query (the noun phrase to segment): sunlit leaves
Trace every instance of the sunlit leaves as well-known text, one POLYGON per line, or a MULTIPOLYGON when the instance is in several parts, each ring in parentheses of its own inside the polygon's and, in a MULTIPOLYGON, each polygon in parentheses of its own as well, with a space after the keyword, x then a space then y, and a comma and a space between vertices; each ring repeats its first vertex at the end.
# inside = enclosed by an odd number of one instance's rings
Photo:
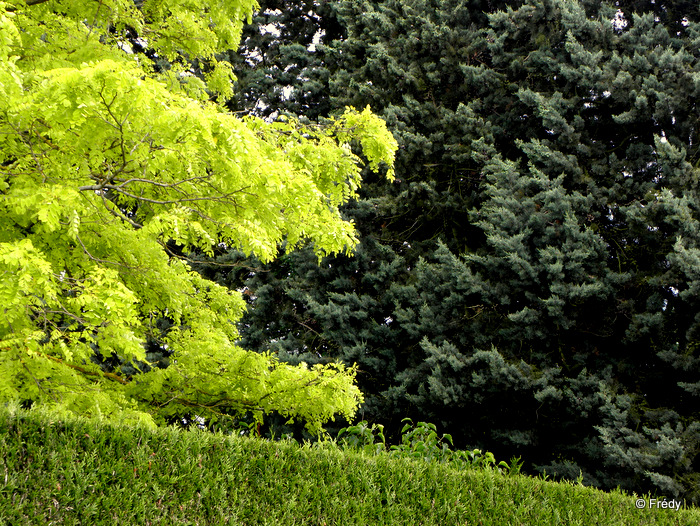
POLYGON ((234 411, 252 411, 258 418, 271 411, 305 419, 313 431, 336 414, 351 415, 362 399, 352 371, 332 365, 310 369, 279 364, 272 356, 251 354, 237 347, 236 323, 245 307, 239 295, 193 274, 185 261, 190 250, 212 254, 217 245, 236 247, 267 261, 277 256, 281 242, 291 249, 303 241, 314 240, 319 254, 351 251, 356 242, 353 226, 341 218, 337 207, 355 195, 360 182, 360 159, 351 152, 350 143, 359 143, 373 170, 385 164, 391 176, 396 144, 382 122, 368 111, 352 111, 324 126, 236 118, 208 99, 231 94, 231 70, 214 59, 214 53, 236 46, 242 21, 252 13, 253 1, 115 0, 79 3, 54 0, 27 6, 23 3, 0 4, 0 272, 0 298, 5 313, 0 322, 0 398, 46 403, 61 411, 155 421, 192 411, 207 417, 234 411), (155 52, 172 61, 170 71, 157 75, 145 56, 128 52, 135 33, 155 52), (147 363, 145 345, 156 345, 171 356, 169 368, 159 369, 147 363), (203 67, 205 81, 180 75, 195 58, 203 67))

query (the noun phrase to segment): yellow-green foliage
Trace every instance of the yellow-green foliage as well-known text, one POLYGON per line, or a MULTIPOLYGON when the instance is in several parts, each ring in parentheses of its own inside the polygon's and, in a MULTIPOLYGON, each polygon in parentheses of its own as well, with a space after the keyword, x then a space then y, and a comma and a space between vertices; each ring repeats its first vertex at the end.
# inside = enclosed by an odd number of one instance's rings
POLYGON ((0 524, 174 524, 289 525, 463 525, 659 525, 687 525, 700 523, 700 512, 696 509, 636 509, 634 497, 617 492, 607 493, 570 483, 555 483, 518 475, 507 476, 490 469, 456 470, 445 464, 393 457, 386 453, 373 456, 342 450, 332 443, 301 446, 294 442, 277 442, 166 428, 150 431, 140 427, 101 425, 94 421, 64 420, 18 411, 12 414, 2 408, 0 418, 0 524))
POLYGON ((152 424, 187 410, 206 416, 232 410, 251 411, 257 416, 273 410, 306 420, 313 431, 335 414, 352 415, 363 397, 353 383, 355 371, 334 365, 310 368, 282 365, 271 356, 251 354, 233 345, 244 304, 239 295, 201 278, 166 250, 167 243, 209 254, 218 243, 238 247, 269 262, 284 239, 291 248, 310 238, 320 254, 351 250, 356 242, 353 225, 341 219, 337 206, 355 195, 360 181, 359 159, 351 153, 349 143, 358 142, 374 170, 383 162, 391 172, 396 144, 382 122, 370 112, 350 110, 325 127, 303 127, 294 121, 273 123, 234 117, 208 97, 230 95, 231 76, 213 54, 236 46, 243 22, 256 6, 252 0, 170 0, 30 1, 0 2, 0 306, 0 400, 33 401, 78 414, 140 420, 152 424), (145 362, 144 342, 156 333, 153 320, 166 317, 175 327, 161 340, 174 353, 169 366, 125 378, 118 367, 107 372, 90 361, 96 347, 103 356, 145 362), (190 81, 175 64, 165 75, 154 72, 146 57, 127 52, 126 28, 137 32, 159 56, 184 65, 195 59, 208 66, 206 80, 190 81))

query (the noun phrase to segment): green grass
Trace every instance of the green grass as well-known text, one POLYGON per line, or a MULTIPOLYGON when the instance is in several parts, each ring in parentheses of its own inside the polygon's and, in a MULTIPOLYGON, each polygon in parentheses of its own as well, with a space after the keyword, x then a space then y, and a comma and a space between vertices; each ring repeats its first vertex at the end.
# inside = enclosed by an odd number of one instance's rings
POLYGON ((0 410, 0 524, 125 524, 343 525, 366 524, 447 525, 470 524, 497 525, 576 524, 605 525, 666 524, 681 525, 700 524, 700 510, 636 509, 634 498, 618 492, 607 493, 569 483, 556 483, 518 475, 506 476, 491 470, 455 470, 445 465, 382 455, 370 457, 329 444, 312 446, 166 429, 155 430, 111 426, 88 421, 57 420, 20 411, 0 410))

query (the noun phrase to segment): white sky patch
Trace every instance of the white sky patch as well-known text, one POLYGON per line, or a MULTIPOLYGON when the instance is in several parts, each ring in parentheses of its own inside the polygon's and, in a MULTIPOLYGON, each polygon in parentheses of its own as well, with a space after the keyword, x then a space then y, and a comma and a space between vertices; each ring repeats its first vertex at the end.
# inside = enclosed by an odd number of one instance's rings
POLYGON ((148 45, 147 39, 140 37, 138 37, 131 42, 124 40, 120 40, 117 45, 121 50, 128 54, 134 54, 134 43, 142 50, 147 49, 148 45))
POLYGON ((611 21, 612 25, 615 30, 622 30, 628 26, 628 22, 625 18, 625 16, 622 10, 618 9, 614 17, 611 21))
MULTIPOLYGON (((279 26, 273 23, 268 24, 259 26, 259 30, 262 35, 271 34, 276 37, 280 37, 281 33, 279 26)), ((263 14, 267 16, 280 16, 282 13, 282 11, 277 9, 274 10, 270 9, 266 9, 263 14)))
POLYGON ((134 54, 132 46, 129 42, 123 41, 119 41, 117 45, 123 51, 128 54, 134 54))
POLYGON ((306 48, 310 52, 315 52, 317 46, 320 42, 323 36, 325 36, 325 31, 321 30, 320 30, 315 33, 311 44, 306 48))
POLYGON ((260 53, 256 51, 244 51, 243 53, 247 66, 254 67, 262 61, 262 57, 260 53))
POLYGON ((279 37, 282 33, 276 24, 267 24, 259 26, 259 30, 262 35, 270 34, 275 37, 279 37))
MULTIPOLYGON (((192 422, 196 424, 198 428, 202 429, 202 430, 206 428, 206 419, 198 415, 196 415, 192 418, 192 422)), ((191 423, 186 418, 182 418, 182 422, 184 425, 188 425, 191 423)))

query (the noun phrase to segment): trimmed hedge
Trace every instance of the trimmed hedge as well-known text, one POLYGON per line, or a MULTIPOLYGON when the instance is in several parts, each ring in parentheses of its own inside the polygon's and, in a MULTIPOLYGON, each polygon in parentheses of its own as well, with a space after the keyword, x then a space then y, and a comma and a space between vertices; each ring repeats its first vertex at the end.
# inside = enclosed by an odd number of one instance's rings
POLYGON ((153 431, 142 428, 119 427, 92 421, 56 419, 46 415, 1 409, 0 420, 0 524, 120 524, 347 525, 360 524, 453 525, 460 524, 507 525, 564 524, 662 524, 675 525, 700 524, 700 510, 635 509, 635 499, 618 492, 608 493, 567 483, 556 483, 518 475, 507 476, 490 469, 457 470, 442 464, 339 449, 334 443, 301 446, 291 441, 276 442, 169 428, 153 431))

